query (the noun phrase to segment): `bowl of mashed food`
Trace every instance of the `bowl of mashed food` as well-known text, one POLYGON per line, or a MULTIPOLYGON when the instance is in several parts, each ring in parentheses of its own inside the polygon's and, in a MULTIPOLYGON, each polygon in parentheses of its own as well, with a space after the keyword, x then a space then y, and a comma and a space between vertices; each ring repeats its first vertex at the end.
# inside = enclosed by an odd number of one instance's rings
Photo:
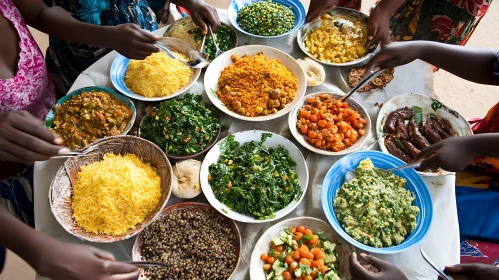
POLYGON ((299 31, 297 35, 298 45, 303 52, 316 61, 326 65, 335 66, 348 66, 360 64, 370 58, 377 46, 367 48, 368 27, 368 16, 358 11, 346 8, 334 8, 325 13, 318 19, 304 25, 299 31))
POLYGON ((414 169, 399 170, 392 173, 384 170, 404 165, 404 162, 393 156, 376 151, 362 151, 345 156, 333 165, 326 175, 322 187, 322 205, 326 216, 329 222, 339 235, 352 245, 367 252, 381 254, 393 254, 401 252, 420 242, 427 233, 431 224, 433 213, 433 208, 430 194, 424 182, 414 169), (345 175, 353 169, 355 175, 346 182, 345 175))

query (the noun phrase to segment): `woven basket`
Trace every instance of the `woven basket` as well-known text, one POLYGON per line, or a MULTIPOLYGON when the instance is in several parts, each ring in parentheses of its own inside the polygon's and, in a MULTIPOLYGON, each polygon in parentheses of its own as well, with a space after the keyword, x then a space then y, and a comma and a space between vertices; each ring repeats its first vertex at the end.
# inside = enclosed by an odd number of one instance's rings
POLYGON ((98 141, 91 144, 88 148, 96 146, 98 152, 93 152, 89 155, 84 157, 77 157, 69 158, 56 174, 51 184, 49 192, 49 201, 52 213, 61 226, 69 233, 81 239, 93 242, 106 243, 114 242, 127 239, 137 234, 150 224, 153 220, 160 216, 163 209, 166 205, 171 193, 172 168, 166 156, 161 149, 151 142, 134 136, 113 136, 98 141), (128 153, 133 154, 140 158, 143 162, 148 163, 156 170, 161 179, 161 187, 162 195, 160 201, 155 209, 145 218, 143 222, 130 229, 124 234, 115 236, 90 233, 80 226, 73 218, 72 203, 72 182, 74 182, 81 166, 87 165, 102 160, 105 153, 110 153, 124 155, 128 153))

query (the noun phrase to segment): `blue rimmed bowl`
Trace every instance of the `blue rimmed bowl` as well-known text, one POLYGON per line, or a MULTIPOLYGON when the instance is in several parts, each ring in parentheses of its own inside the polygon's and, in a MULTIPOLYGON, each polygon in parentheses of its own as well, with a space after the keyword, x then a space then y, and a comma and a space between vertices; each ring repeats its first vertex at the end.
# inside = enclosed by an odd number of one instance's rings
POLYGON ((295 16, 294 25, 292 29, 285 33, 280 35, 274 36, 263 36, 252 34, 244 30, 237 22, 237 17, 240 10, 245 7, 256 2, 260 2, 264 1, 268 2, 268 0, 232 0, 229 6, 227 11, 230 23, 240 32, 247 35, 254 37, 261 38, 276 38, 285 36, 296 31, 302 27, 305 22, 306 15, 306 11, 303 3, 299 0, 272 0, 273 3, 278 3, 291 8, 295 16))
MULTIPOLYGON (((128 98, 122 94, 115 90, 111 88, 99 86, 89 86, 91 87, 86 87, 75 90, 58 100, 54 107, 62 104, 74 96, 76 96, 83 92, 97 91, 104 92, 108 94, 112 95, 125 104, 132 112, 132 114, 128 121, 126 126, 121 135, 126 135, 132 128, 136 118, 136 108, 133 102, 128 98)), ((46 128, 53 128, 53 123, 56 116, 53 107, 48 113, 45 119, 44 123, 46 128)))
MULTIPOLYGON (((197 68, 191 68, 192 74, 188 83, 178 90, 170 95, 158 97, 148 97, 137 94, 128 89, 124 81, 130 60, 122 55, 118 54, 113 61, 110 71, 110 78, 113 85, 118 91, 131 98, 143 101, 161 101, 175 97, 187 91, 198 79, 201 73, 201 69, 197 68)), ((196 49, 188 43, 177 39, 168 37, 169 38, 161 38, 157 41, 171 50, 182 54, 191 59, 195 58, 196 49)))
POLYGON ((365 245, 357 241, 344 231, 334 212, 333 204, 337 191, 343 186, 345 174, 349 171, 356 168, 363 159, 370 158, 376 168, 388 169, 406 164, 394 156, 377 151, 361 151, 346 156, 337 161, 330 169, 323 180, 321 198, 323 210, 330 224, 337 233, 350 244, 358 248, 367 252, 379 254, 393 254, 401 252, 418 243, 425 237, 431 225, 433 214, 433 207, 430 194, 424 182, 414 169, 406 169, 393 172, 396 175, 405 178, 407 181, 406 189, 414 193, 415 199, 412 204, 419 207, 420 211, 416 220, 417 225, 413 232, 407 236, 401 244, 391 247, 377 248, 365 245))

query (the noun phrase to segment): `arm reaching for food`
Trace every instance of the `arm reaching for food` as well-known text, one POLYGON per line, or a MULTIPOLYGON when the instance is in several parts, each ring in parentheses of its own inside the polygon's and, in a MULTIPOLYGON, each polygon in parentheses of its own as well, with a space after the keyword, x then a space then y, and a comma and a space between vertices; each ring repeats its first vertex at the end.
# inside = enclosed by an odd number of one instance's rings
POLYGON ((216 32, 221 25, 221 23, 217 13, 216 9, 209 5, 203 0, 173 0, 172 3, 179 5, 186 8, 190 13, 193 20, 200 28, 203 34, 207 34, 208 30, 207 23, 211 25, 213 32, 216 32))
POLYGON ((472 159, 478 156, 483 156, 499 158, 499 146, 496 144, 499 143, 499 133, 487 133, 472 136, 452 137, 448 138, 434 144, 426 148, 416 157, 415 161, 422 159, 421 169, 441 168, 445 170, 455 172, 462 171, 472 159))
POLYGON ((62 243, 43 234, 35 230, 24 224, 13 216, 4 208, 0 206, 0 223, 3 227, 0 231, 0 244, 12 251, 21 257, 39 273, 43 276, 56 280, 83 280, 87 279, 104 280, 136 280, 139 276, 139 271, 137 267, 129 264, 116 262, 113 254, 88 246, 62 243))
POLYGON ((407 0, 381 0, 372 11, 369 17, 368 24, 368 45, 376 45, 379 43, 385 45, 390 43, 390 18, 397 10, 407 0))
POLYGON ((407 280, 404 274, 394 265, 379 259, 373 256, 362 253, 360 255, 361 258, 370 265, 374 266, 379 272, 372 272, 362 265, 361 265, 357 259, 357 255, 354 251, 350 258, 350 271, 352 279, 361 280, 407 280))
POLYGON ((378 70, 391 68, 409 63, 417 59, 420 59, 435 66, 443 69, 457 76, 470 81, 483 84, 495 85, 499 85, 499 79, 494 77, 492 74, 496 60, 496 55, 499 51, 491 49, 458 46, 441 43, 426 41, 413 41, 411 42, 400 42, 392 43, 386 46, 372 58, 366 67, 365 73, 378 70))
POLYGON ((121 54, 131 59, 143 59, 159 49, 153 45, 157 39, 154 35, 141 29, 136 24, 122 24, 115 26, 101 26, 84 23, 75 19, 66 11, 59 7, 47 7, 42 0, 14 0, 13 2, 21 13, 26 23, 35 28, 56 38, 74 43, 93 45, 114 49, 121 54))
POLYGON ((336 6, 339 1, 340 0, 311 0, 310 3, 306 18, 306 22, 309 22, 319 17, 325 12, 336 6))
POLYGON ((445 267, 444 272, 448 274, 453 280, 478 280, 499 279, 499 267, 491 265, 484 264, 478 263, 472 263, 468 264, 458 264, 453 266, 449 266, 445 267))

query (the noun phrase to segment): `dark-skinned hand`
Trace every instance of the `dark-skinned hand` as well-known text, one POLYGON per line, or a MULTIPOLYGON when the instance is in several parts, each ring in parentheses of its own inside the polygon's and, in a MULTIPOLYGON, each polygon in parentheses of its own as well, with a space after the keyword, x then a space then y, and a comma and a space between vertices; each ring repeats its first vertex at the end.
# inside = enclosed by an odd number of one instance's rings
POLYGON ((377 268, 378 272, 373 272, 362 265, 357 259, 357 255, 354 251, 350 258, 350 273, 352 277, 352 280, 408 280, 405 276, 396 266, 372 256, 361 253, 360 256, 364 261, 376 268, 377 268))

